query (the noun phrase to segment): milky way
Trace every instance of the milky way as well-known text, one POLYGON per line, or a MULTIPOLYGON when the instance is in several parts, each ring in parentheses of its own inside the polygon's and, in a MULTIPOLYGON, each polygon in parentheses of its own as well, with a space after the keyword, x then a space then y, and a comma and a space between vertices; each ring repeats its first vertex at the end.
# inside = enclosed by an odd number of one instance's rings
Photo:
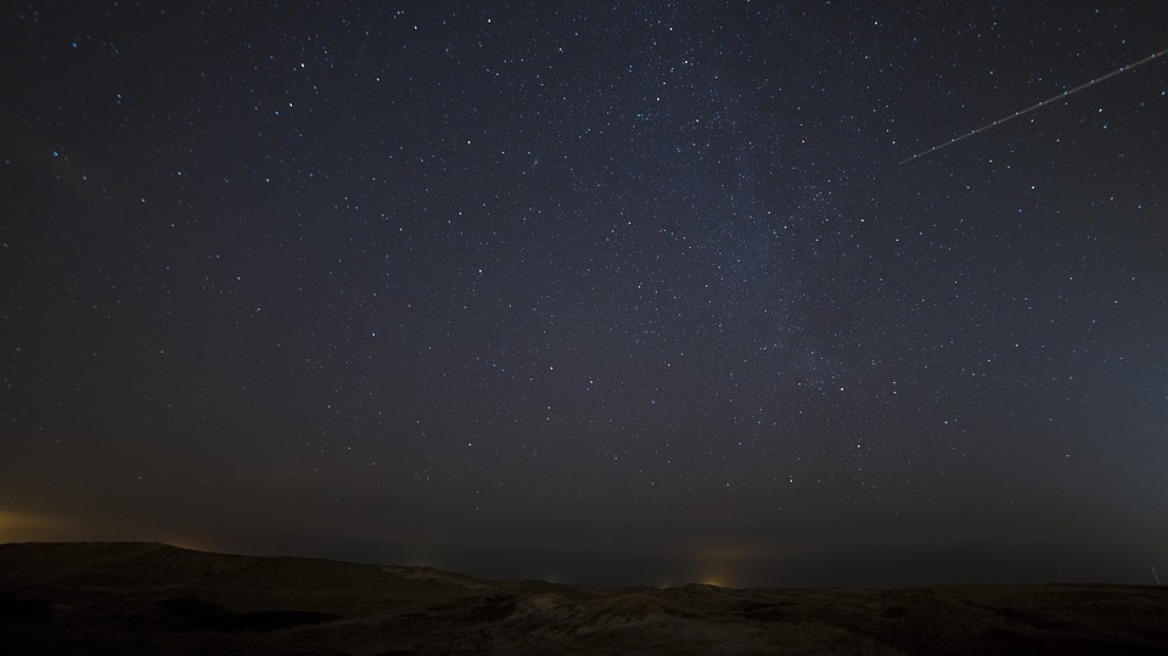
POLYGON ((225 550, 432 564, 487 575, 633 583, 716 579, 733 584, 867 584, 969 579, 1054 580, 1057 576, 1143 582, 1151 564, 1168 571, 1168 330, 1168 67, 1162 57, 947 149, 925 149, 1164 48, 1165 4, 1055 5, 716 2, 196 4, 181 6, 30 2, 3 9, 2 115, 0 539, 157 539, 225 550))

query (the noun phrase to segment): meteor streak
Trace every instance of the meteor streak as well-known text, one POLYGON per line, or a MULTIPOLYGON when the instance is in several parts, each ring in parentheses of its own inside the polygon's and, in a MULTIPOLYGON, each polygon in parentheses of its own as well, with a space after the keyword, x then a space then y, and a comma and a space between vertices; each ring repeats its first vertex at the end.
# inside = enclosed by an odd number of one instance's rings
POLYGON ((901 160, 898 164, 902 165, 914 160, 931 154, 970 137, 1036 110, 1046 105, 1065 98, 1076 93, 1162 56, 1168 53, 1168 49, 1164 49, 1142 59, 1099 77, 1021 110, 954 138, 946 142, 901 160))

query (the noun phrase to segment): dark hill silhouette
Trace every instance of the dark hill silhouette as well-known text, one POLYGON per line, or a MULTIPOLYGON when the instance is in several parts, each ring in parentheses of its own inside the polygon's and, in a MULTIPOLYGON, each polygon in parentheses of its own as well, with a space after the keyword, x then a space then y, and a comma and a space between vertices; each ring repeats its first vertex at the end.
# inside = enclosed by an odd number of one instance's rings
POLYGON ((531 581, 497 582, 432 568, 386 567, 316 559, 215 554, 150 543, 29 543, 0 545, 0 642, 6 654, 446 654, 450 653, 571 654, 610 653, 721 654, 1168 654, 1168 592, 1165 588, 1090 584, 1033 586, 970 585, 884 590, 846 589, 733 589, 697 584, 663 589, 643 587, 602 588, 531 581))

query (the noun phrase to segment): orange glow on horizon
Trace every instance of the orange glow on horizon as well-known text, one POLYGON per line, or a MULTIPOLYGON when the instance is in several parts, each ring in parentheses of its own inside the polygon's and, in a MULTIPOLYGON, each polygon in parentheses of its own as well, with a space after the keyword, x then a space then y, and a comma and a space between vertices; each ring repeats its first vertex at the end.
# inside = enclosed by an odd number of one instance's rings
POLYGON ((54 541, 66 539, 72 527, 68 522, 47 515, 11 510, 0 510, 0 543, 7 542, 21 542, 54 541))
POLYGON ((187 533, 178 534, 162 531, 124 530, 114 526, 107 526, 69 516, 9 509, 0 509, 0 543, 47 542, 127 541, 159 542, 190 550, 209 552, 223 552, 220 545, 187 533))

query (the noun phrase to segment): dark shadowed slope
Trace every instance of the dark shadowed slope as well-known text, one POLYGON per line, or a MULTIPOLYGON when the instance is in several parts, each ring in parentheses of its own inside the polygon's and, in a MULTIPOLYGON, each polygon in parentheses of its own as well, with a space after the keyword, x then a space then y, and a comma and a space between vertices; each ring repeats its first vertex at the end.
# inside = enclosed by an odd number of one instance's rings
POLYGON ((740 590, 697 585, 674 588, 595 588, 536 582, 496 582, 429 568, 384 567, 302 558, 265 558, 204 553, 158 544, 122 543, 0 544, 0 638, 10 654, 436 654, 441 653, 906 654, 1153 654, 1168 653, 1168 589, 1104 585, 1013 586, 953 586, 891 590, 795 589, 760 588, 740 590))

